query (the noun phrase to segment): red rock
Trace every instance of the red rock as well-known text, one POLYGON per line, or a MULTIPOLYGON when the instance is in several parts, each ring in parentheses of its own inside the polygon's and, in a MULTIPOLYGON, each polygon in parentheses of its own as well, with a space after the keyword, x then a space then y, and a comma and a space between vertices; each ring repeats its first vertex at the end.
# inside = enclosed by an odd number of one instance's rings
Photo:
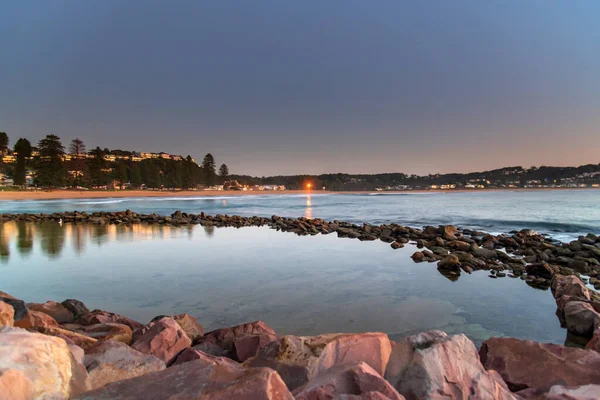
POLYGON ((391 356, 385 375, 385 379, 408 400, 427 399, 479 399, 483 400, 518 399, 508 389, 498 374, 492 371, 486 371, 480 361, 474 344, 463 334, 449 336, 439 331, 431 331, 403 338, 397 341, 391 356))
POLYGON ((511 390, 517 391, 529 388, 533 388, 546 391, 552 386, 559 384, 570 386, 576 386, 600 383, 600 353, 583 349, 568 347, 552 344, 542 344, 531 341, 508 338, 491 338, 484 342, 480 350, 481 360, 486 369, 492 369, 498 371, 511 390))
MULTIPOLYGON (((188 314, 183 313, 175 316, 171 316, 181 327, 188 336, 193 342, 202 337, 204 333, 204 329, 200 323, 193 317, 188 314)), ((150 326, 152 323, 161 319, 166 316, 159 316, 154 318, 148 326, 150 326)))
POLYGON ((18 321, 15 321, 14 326, 19 328, 37 330, 40 328, 58 327, 58 323, 50 316, 44 313, 35 311, 29 310, 24 318, 18 321))
POLYGON ((91 388, 96 389, 110 383, 143 375, 153 372, 164 370, 166 367, 164 362, 153 356, 142 353, 131 348, 123 343, 109 340, 99 343, 88 350, 85 355, 84 362, 88 372, 91 388))
POLYGON ((595 400, 600 399, 600 385, 590 385, 592 384, 575 387, 553 386, 548 393, 542 396, 541 399, 546 400, 595 400))
POLYGON ((551 279, 556 272, 556 269, 546 263, 539 263, 535 264, 531 264, 526 266, 526 271, 528 275, 547 279, 551 279))
POLYGON ((32 400, 34 397, 34 388, 30 379, 22 372, 16 369, 0 369, 0 399, 5 400, 32 400))
POLYGON ((41 327, 36 329, 37 331, 46 335, 54 336, 59 337, 63 339, 69 344, 73 344, 78 346, 85 350, 90 347, 97 343, 97 339, 95 339, 86 335, 57 327, 41 327))
MULTIPOLYGON (((12 376, 16 380, 15 384, 19 391, 31 388, 34 399, 67 399, 71 396, 81 393, 89 389, 88 377, 84 366, 76 361, 65 341, 58 338, 28 331, 18 328, 5 328, 0 328, 0 370, 19 370, 31 384, 30 387, 21 375, 15 376, 11 374, 7 377, 0 378, 0 381, 4 381, 12 376)), ((0 391, 0 398, 4 399, 5 392, 0 391)))
POLYGON ((100 310, 93 310, 93 311, 78 318, 77 323, 84 325, 91 325, 103 323, 116 323, 123 324, 129 326, 133 330, 134 330, 143 326, 140 323, 123 316, 113 313, 100 310))
POLYGON ((585 337, 591 337, 596 327, 600 326, 600 314, 594 310, 594 308, 588 303, 577 301, 570 301, 564 307, 565 323, 568 331, 574 334, 585 337))
POLYGON ((90 312, 83 302, 75 299, 68 299, 60 303, 68 310, 69 310, 74 317, 76 319, 90 312))
POLYGON ((239 338, 235 338, 233 343, 235 359, 240 362, 243 362, 250 358, 255 356, 259 350, 269 343, 279 338, 278 336, 270 334, 264 334, 260 335, 252 335, 244 336, 239 338))
POLYGON ((581 280, 581 279, 574 275, 563 276, 561 275, 555 275, 551 284, 551 289, 554 296, 557 299, 565 295, 569 296, 575 300, 584 300, 591 301, 590 291, 581 280))
POLYGON ((273 329, 272 329, 262 321, 255 321, 248 323, 242 324, 232 327, 220 329, 206 333, 203 337, 200 338, 193 344, 198 345, 202 344, 207 345, 208 343, 216 345, 227 352, 228 354, 233 356, 234 346, 234 339, 250 335, 259 335, 263 334, 276 335, 273 329))
POLYGON ((303 385, 320 373, 336 365, 352 364, 361 362, 365 362, 380 374, 384 373, 391 351, 391 345, 387 335, 380 333, 363 333, 359 334, 331 334, 308 337, 285 336, 264 346, 255 357, 248 360, 245 365, 256 367, 267 367, 276 369, 291 390, 303 385))
POLYGON ((175 360, 172 365, 178 365, 184 363, 193 361, 200 360, 206 365, 219 364, 228 364, 232 366, 237 366, 242 369, 242 365, 235 361, 229 358, 225 357, 219 357, 208 354, 194 348, 187 348, 178 354, 175 360))
POLYGON ((124 343, 128 345, 132 342, 132 331, 130 327, 124 324, 110 323, 105 323, 103 324, 96 324, 83 327, 83 331, 86 335, 102 341, 111 340, 124 343))
POLYGON ((14 324, 14 308, 10 305, 2 301, 0 301, 0 328, 6 326, 11 328, 14 324))
POLYGON ((59 303, 53 301, 49 301, 43 304, 35 303, 30 303, 27 305, 29 309, 35 311, 44 313, 50 316, 59 323, 70 323, 74 321, 74 317, 69 310, 59 303))
POLYGON ((600 328, 599 328, 595 330, 591 340, 589 341, 585 347, 587 349, 593 350, 599 352, 600 352, 600 328))
POLYGON ((9 305, 13 307, 14 311, 14 320, 16 321, 20 320, 25 317, 27 312, 27 308, 25 304, 22 300, 16 298, 4 292, 0 292, 0 300, 9 305))
POLYGON ((175 357, 178 353, 186 348, 190 347, 192 343, 180 326, 171 317, 165 317, 153 323, 149 330, 144 333, 140 338, 133 342, 131 347, 143 353, 152 355, 160 359, 168 365, 175 357))
POLYGON ((242 369, 225 365, 212 364, 207 366, 201 361, 192 361, 157 372, 151 373, 135 378, 112 383, 103 387, 74 398, 74 400, 127 400, 150 399, 174 400, 294 400, 292 396, 281 379, 275 371, 266 368, 242 369))
POLYGON ((374 370, 370 366, 365 363, 359 363, 357 364, 341 365, 335 366, 324 372, 293 392, 295 400, 325 400, 337 398, 342 395, 357 395, 361 396, 366 395, 371 396, 375 393, 383 394, 385 399, 398 400, 404 400, 404 397, 400 394, 374 370))

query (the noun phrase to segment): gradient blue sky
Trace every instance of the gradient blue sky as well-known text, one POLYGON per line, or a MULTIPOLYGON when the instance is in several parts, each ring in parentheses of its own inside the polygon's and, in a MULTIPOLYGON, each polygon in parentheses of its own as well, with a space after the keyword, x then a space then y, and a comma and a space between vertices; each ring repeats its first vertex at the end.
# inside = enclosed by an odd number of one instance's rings
POLYGON ((338 172, 401 172, 414 173, 463 172, 512 165, 564 165, 600 162, 600 1, 491 0, 415 1, 386 0, 216 1, 105 0, 41 1, 19 0, 0 3, 0 129, 8 133, 13 144, 20 135, 36 141, 49 132, 58 134, 65 142, 79 135, 88 145, 146 151, 166 151, 200 158, 209 150, 234 173, 260 175, 338 172))

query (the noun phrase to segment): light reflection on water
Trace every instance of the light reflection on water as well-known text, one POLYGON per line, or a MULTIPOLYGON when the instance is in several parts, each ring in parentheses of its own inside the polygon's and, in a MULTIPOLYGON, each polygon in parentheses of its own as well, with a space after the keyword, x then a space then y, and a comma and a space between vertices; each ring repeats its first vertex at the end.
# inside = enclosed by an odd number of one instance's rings
POLYGON ((90 307, 111 310, 147 323, 155 315, 187 312, 196 316, 207 330, 262 318, 281 334, 315 334, 327 332, 383 331, 395 336, 431 329, 443 329, 450 333, 464 332, 477 342, 493 335, 504 335, 548 342, 563 343, 565 334, 554 314, 555 304, 550 292, 533 289, 520 280, 487 278, 486 271, 464 276, 452 283, 438 273, 434 264, 414 264, 409 257, 415 248, 393 250, 383 242, 364 242, 327 235, 301 237, 264 228, 252 227, 239 229, 192 226, 176 227, 155 225, 107 226, 46 223, 8 222, 0 225, 0 290, 32 302, 78 298, 90 307))

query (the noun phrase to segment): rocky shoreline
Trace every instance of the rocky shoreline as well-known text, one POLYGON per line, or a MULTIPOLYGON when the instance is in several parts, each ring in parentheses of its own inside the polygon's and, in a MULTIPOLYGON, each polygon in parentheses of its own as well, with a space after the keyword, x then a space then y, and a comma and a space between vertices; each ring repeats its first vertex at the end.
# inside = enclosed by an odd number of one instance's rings
POLYGON ((66 212, 47 214, 0 214, 0 222, 15 221, 37 222, 52 221, 64 223, 104 225, 109 224, 123 225, 148 224, 183 226, 194 224, 215 227, 253 227, 267 226, 278 231, 291 232, 300 235, 335 234, 339 237, 367 241, 382 240, 395 249, 403 248, 407 244, 414 244, 420 250, 411 255, 414 262, 436 262, 439 272, 451 280, 457 280, 461 274, 481 270, 489 271, 489 278, 520 278, 530 286, 545 290, 549 289, 551 280, 555 274, 580 276, 586 282, 600 290, 600 237, 592 232, 569 243, 562 243, 529 229, 498 235, 447 225, 418 228, 403 226, 398 224, 362 225, 339 221, 326 221, 321 219, 293 218, 274 216, 268 218, 255 216, 249 217, 222 215, 191 214, 178 211, 169 216, 136 213, 127 210, 122 212, 66 212))
POLYGON ((557 314, 569 331, 591 339, 583 349, 509 338, 490 338, 478 349, 464 334, 448 335, 440 331, 430 331, 402 338, 395 342, 382 332, 324 334, 316 336, 280 336, 264 322, 257 321, 207 332, 195 318, 187 314, 158 316, 145 324, 105 310, 89 310, 81 301, 69 299, 62 302, 28 303, 0 291, 0 396, 1 400, 60 399, 95 400, 106 399, 267 399, 272 400, 379 399, 485 399, 587 400, 600 398, 600 296, 574 275, 566 276, 555 274, 550 285, 557 304, 557 314))

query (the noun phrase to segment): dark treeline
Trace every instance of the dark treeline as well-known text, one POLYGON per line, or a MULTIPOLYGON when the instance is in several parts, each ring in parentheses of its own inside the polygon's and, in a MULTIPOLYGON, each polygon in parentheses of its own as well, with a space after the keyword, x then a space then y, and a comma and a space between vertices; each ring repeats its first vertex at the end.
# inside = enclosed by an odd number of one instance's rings
POLYGON ((204 158, 200 166, 189 155, 185 158, 164 153, 139 153, 123 150, 111 150, 97 147, 88 152, 82 140, 75 137, 66 148, 57 135, 48 135, 34 146, 25 138, 18 139, 12 149, 9 146, 9 139, 5 132, 0 132, 0 152, 2 156, 0 172, 13 179, 14 186, 24 186, 33 185, 45 188, 72 187, 99 188, 180 188, 184 189, 215 185, 224 181, 229 173, 228 168, 225 164, 221 165, 218 175, 214 158, 209 152, 204 158))
POLYGON ((577 167, 553 167, 547 166, 524 168, 520 166, 503 168, 489 171, 467 173, 463 174, 459 173, 439 174, 422 176, 399 173, 364 174, 349 174, 339 173, 333 174, 257 177, 238 175, 232 175, 230 179, 235 179, 242 183, 254 185, 268 185, 277 184, 284 185, 289 189, 305 189, 310 182, 313 188, 319 189, 324 187, 328 190, 337 191, 349 191, 372 190, 379 188, 405 188, 422 189, 429 188, 433 185, 454 185, 458 188, 466 186, 470 183, 475 183, 484 187, 505 187, 511 185, 518 187, 525 187, 529 182, 536 181, 540 184, 555 185, 570 183, 600 183, 600 164, 590 164, 577 167))

